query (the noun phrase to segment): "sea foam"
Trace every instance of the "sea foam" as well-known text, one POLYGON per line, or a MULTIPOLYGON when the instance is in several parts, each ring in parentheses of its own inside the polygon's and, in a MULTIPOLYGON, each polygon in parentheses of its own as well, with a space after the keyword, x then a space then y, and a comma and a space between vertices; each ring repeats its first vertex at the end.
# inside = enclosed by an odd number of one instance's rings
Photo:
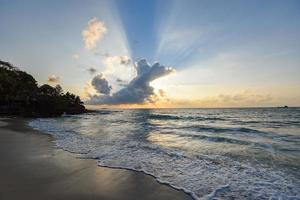
MULTIPOLYGON (((297 159, 293 166, 289 161, 277 159, 274 153, 280 153, 276 146, 293 145, 283 140, 271 140, 269 134, 278 135, 274 130, 262 129, 253 129, 253 127, 239 127, 226 124, 211 124, 211 119, 207 122, 197 126, 223 129, 223 132, 212 132, 208 129, 197 130, 187 127, 194 127, 196 122, 192 122, 187 119, 181 119, 179 115, 171 118, 160 117, 153 119, 154 115, 165 115, 159 111, 144 111, 126 110, 121 112, 102 112, 90 115, 67 116, 53 119, 37 119, 30 122, 30 126, 41 131, 51 134, 57 147, 76 153, 80 153, 82 157, 97 159, 100 166, 119 168, 141 171, 154 177, 160 182, 189 193, 196 199, 300 199, 299 167, 297 159), (275 156, 271 164, 263 159, 271 155, 275 156), (285 163, 287 167, 280 167, 285 163), (254 144, 263 144, 262 146, 254 144)), ((195 118, 200 114, 193 111, 186 111, 195 118)), ((296 155, 299 155, 299 148, 293 147, 296 151, 296 155)), ((170 111, 172 115, 176 116, 176 111, 170 111)), ((218 115, 213 117, 222 118, 218 115)))

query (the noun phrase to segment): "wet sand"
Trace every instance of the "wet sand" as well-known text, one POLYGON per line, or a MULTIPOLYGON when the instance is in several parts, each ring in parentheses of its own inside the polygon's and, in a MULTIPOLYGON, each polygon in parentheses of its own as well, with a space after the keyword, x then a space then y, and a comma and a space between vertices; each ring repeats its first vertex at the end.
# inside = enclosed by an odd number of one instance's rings
POLYGON ((84 159, 76 158, 76 154, 72 154, 62 150, 54 148, 51 136, 40 133, 27 126, 27 120, 18 118, 12 119, 4 118, 0 119, 0 200, 29 199, 33 200, 36 199, 79 199, 124 200, 128 199, 132 200, 139 199, 148 200, 152 199, 159 200, 167 199, 178 200, 192 200, 190 196, 181 191, 176 190, 166 185, 160 184, 152 177, 143 173, 120 169, 114 169, 97 166, 96 160, 84 159))

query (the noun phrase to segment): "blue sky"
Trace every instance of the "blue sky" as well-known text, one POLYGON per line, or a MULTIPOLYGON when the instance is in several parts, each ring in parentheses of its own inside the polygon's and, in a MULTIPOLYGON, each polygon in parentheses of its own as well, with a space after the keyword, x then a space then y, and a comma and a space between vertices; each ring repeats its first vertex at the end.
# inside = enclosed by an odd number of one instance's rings
POLYGON ((31 0, 27 1, 15 0, 0 0, 0 23, 1 27, 0 42, 0 59, 9 61, 34 75, 40 84, 47 83, 48 77, 52 75, 59 77, 59 83, 65 88, 80 95, 84 98, 88 98, 87 92, 93 92, 90 83, 94 76, 103 73, 113 88, 112 92, 116 92, 123 87, 115 81, 119 78, 128 84, 135 75, 134 60, 145 58, 151 63, 157 61, 164 65, 174 68, 176 73, 156 80, 151 83, 156 92, 163 89, 167 96, 158 100, 155 106, 172 106, 179 107, 184 105, 197 106, 269 106, 281 104, 300 105, 300 6, 300 2, 291 0, 229 1, 210 1, 192 0, 188 1, 170 0, 148 0, 82 1, 61 0, 45 1, 31 0), (97 39, 95 48, 86 49, 82 32, 93 18, 104 25, 106 32, 97 39), (117 62, 121 55, 131 60, 131 64, 124 66, 117 62), (92 74, 87 71, 91 68, 97 69, 96 73, 92 74))

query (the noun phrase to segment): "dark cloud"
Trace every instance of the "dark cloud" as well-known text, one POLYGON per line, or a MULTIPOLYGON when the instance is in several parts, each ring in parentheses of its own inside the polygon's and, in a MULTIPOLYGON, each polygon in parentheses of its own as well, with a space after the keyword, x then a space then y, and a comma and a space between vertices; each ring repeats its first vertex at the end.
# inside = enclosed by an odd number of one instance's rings
MULTIPOLYGON (((160 65, 159 63, 155 63, 151 67, 145 59, 141 59, 136 65, 137 76, 130 81, 128 85, 115 93, 111 95, 108 93, 102 93, 105 95, 96 95, 92 96, 90 100, 86 103, 93 104, 104 104, 108 105, 121 104, 139 104, 147 102, 153 102, 152 96, 154 96, 154 88, 150 86, 150 82, 174 72, 174 69, 160 65)), ((106 86, 108 86, 106 79, 106 86)))
POLYGON ((125 65, 129 65, 131 62, 131 60, 126 56, 120 56, 120 64, 125 65))
POLYGON ((166 96, 166 92, 164 90, 160 89, 159 88, 159 92, 158 90, 160 97, 165 97, 166 96))
POLYGON ((128 84, 128 82, 119 78, 117 78, 116 81, 118 85, 122 87, 126 87, 128 84))
POLYGON ((98 71, 94 68, 92 67, 88 69, 88 72, 92 75, 96 73, 98 71))
POLYGON ((108 82, 102 74, 100 74, 98 75, 93 78, 91 83, 92 85, 100 95, 101 94, 109 95, 112 88, 113 87, 109 86, 108 82))
POLYGON ((118 78, 117 77, 116 82, 121 83, 125 82, 121 79, 119 78, 118 78))

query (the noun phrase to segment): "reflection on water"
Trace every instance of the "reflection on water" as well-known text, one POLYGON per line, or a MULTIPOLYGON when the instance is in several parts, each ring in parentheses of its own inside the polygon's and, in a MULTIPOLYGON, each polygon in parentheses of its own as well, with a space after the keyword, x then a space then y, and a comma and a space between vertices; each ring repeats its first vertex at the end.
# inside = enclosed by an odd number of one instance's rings
POLYGON ((31 126, 48 132, 54 135, 58 146, 70 151, 82 153, 86 156, 99 159, 99 165, 127 168, 143 171, 153 175, 163 182, 167 182, 175 187, 183 188, 192 193, 194 197, 209 198, 213 197, 244 199, 265 199, 276 197, 285 199, 300 198, 300 109, 293 108, 287 109, 256 108, 258 109, 161 109, 113 110, 104 110, 96 113, 52 119, 41 119, 31 122, 31 126))

